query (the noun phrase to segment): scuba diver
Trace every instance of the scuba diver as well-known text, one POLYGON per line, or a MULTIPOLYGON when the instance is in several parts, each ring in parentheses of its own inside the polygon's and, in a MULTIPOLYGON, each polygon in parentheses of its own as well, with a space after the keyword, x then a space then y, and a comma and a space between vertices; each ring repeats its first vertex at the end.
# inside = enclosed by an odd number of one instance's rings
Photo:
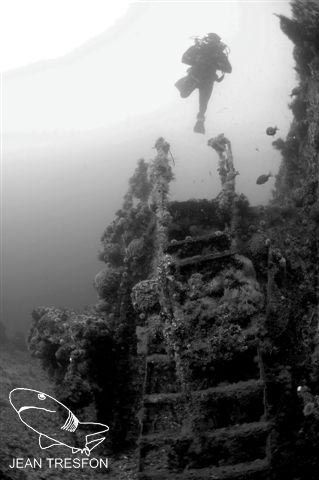
POLYGON ((232 73, 232 68, 228 58, 229 51, 227 46, 222 42, 220 37, 215 33, 209 33, 202 38, 195 37, 195 44, 190 47, 182 56, 182 62, 190 66, 185 77, 178 80, 175 85, 179 91, 182 98, 187 98, 197 87, 199 91, 199 111, 197 117, 197 121, 194 127, 194 132, 205 134, 205 115, 210 97, 212 93, 214 82, 221 82, 224 78, 225 73, 232 73), (221 72, 220 76, 217 75, 217 71, 221 72))

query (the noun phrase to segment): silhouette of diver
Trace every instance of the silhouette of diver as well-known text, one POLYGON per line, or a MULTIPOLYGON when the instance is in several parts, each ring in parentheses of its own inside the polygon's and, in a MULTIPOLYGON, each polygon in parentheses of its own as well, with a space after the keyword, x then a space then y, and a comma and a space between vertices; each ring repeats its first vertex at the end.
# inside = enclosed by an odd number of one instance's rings
POLYGON ((182 98, 187 98, 197 87, 199 91, 199 111, 197 117, 197 121, 194 127, 194 132, 205 134, 205 115, 210 97, 213 90, 214 82, 221 82, 224 78, 225 73, 232 73, 232 68, 228 58, 228 47, 222 42, 220 37, 215 33, 209 33, 201 39, 195 37, 195 44, 190 47, 182 56, 182 62, 190 66, 187 75, 176 82, 175 85, 179 91, 182 98), (217 76, 217 71, 221 71, 221 76, 217 76))

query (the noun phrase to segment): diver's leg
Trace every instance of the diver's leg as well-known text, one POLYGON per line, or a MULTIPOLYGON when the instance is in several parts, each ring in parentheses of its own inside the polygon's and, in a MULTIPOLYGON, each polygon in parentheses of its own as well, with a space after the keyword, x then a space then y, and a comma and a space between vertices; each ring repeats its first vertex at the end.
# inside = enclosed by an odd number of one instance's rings
POLYGON ((199 111, 197 115, 197 121, 194 127, 194 132, 199 133, 205 134, 205 124, 204 126, 205 118, 205 114, 207 109, 208 103, 212 93, 213 87, 213 82, 206 82, 199 87, 199 111))
POLYGON ((210 97, 212 92, 213 87, 213 83, 209 83, 209 85, 206 81, 206 83, 200 85, 199 90, 199 111, 197 115, 197 121, 193 129, 195 133, 200 133, 205 134, 205 124, 204 126, 205 119, 205 115, 210 97))
POLYGON ((205 115, 208 105, 208 103, 212 94, 213 88, 213 82, 207 82, 203 84, 202 84, 199 89, 199 112, 197 118, 200 119, 205 119, 205 115))

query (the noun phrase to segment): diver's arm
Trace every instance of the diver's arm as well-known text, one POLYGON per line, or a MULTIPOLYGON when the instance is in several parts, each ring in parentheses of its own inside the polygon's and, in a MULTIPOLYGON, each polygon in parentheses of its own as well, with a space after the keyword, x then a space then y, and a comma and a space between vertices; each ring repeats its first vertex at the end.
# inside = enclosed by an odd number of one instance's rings
POLYGON ((226 55, 225 54, 221 54, 223 55, 219 57, 217 61, 217 66, 218 70, 220 70, 224 73, 231 73, 232 71, 232 67, 226 55))

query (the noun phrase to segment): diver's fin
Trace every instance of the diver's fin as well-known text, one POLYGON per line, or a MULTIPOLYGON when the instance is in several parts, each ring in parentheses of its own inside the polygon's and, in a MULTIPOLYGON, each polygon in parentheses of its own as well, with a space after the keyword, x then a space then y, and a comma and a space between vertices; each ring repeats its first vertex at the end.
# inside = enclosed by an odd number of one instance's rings
POLYGON ((61 442, 55 440, 50 438, 45 435, 41 434, 39 437, 39 445, 41 449, 46 449, 56 445, 61 445, 61 442))
POLYGON ((86 444, 86 448, 88 448, 90 452, 102 442, 105 440, 105 437, 101 437, 95 440, 92 440, 88 442, 87 440, 86 444))
POLYGON ((204 121, 199 119, 196 123, 193 129, 194 132, 197 133, 205 134, 205 130, 204 121))

